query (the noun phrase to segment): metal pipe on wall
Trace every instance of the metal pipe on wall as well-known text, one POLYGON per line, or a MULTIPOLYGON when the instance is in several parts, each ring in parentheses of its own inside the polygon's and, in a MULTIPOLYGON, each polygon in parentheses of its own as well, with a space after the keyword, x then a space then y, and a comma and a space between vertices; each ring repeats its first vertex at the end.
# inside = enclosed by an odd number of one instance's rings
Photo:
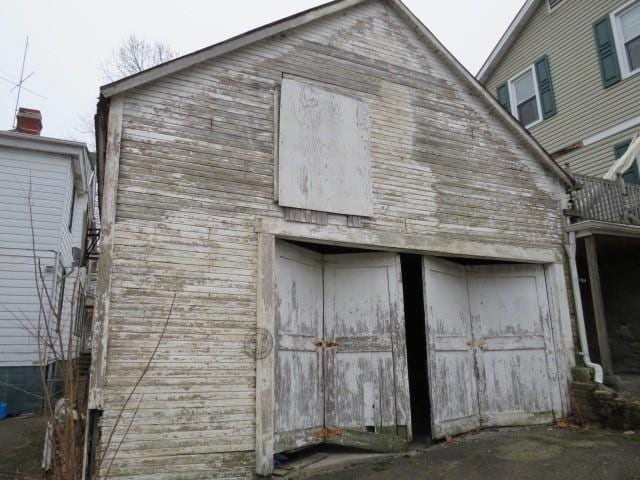
POLYGON ((576 237, 575 232, 568 232, 568 242, 564 245, 569 258, 570 273, 574 299, 581 353, 585 366, 594 370, 594 378, 597 383, 603 383, 603 369, 600 365, 592 361, 590 357, 582 303, 576 259, 576 237))

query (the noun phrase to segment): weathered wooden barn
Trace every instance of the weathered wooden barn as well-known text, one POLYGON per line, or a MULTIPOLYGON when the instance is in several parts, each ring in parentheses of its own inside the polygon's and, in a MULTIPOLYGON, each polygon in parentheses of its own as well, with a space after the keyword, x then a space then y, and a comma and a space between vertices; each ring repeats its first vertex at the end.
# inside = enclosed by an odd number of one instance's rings
POLYGON ((563 205, 568 177, 512 117, 489 95, 399 0, 340 0, 290 17, 103 87, 98 112, 98 149, 102 202, 102 226, 91 393, 93 462, 98 475, 122 478, 244 478, 271 472, 274 454, 323 442, 385 450, 401 449, 416 434, 440 438, 480 427, 544 423, 568 413, 568 380, 573 348, 563 264, 563 205))

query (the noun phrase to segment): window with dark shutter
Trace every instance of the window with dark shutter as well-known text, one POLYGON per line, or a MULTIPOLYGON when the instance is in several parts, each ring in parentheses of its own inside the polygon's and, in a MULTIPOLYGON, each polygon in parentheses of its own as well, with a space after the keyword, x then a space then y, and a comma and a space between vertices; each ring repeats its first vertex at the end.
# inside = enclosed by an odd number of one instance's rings
POLYGON ((547 119, 556 114, 556 105, 552 82, 548 57, 546 55, 535 63, 536 74, 538 83, 538 90, 539 92, 543 118, 547 119))
POLYGON ((512 92, 513 96, 512 100, 516 110, 515 113, 517 117, 524 126, 528 126, 540 120, 540 114, 538 106, 538 101, 534 74, 532 69, 528 69, 524 74, 511 81, 512 92))
POLYGON ((508 85, 509 84, 505 83, 497 87, 497 98, 500 104, 511 113, 510 97, 508 85))
POLYGON ((602 82, 605 88, 609 87, 617 83, 621 80, 621 76, 616 49, 613 33, 609 16, 597 21, 594 25, 594 32, 601 73, 602 82))

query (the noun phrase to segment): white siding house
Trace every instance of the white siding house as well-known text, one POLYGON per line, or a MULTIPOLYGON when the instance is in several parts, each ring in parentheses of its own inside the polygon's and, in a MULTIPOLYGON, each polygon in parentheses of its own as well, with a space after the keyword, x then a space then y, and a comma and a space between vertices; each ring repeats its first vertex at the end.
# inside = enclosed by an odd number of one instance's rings
MULTIPOLYGON (((86 271, 74 264, 73 248, 77 248, 82 252, 89 219, 93 210, 94 177, 88 151, 84 144, 13 131, 0 133, 0 401, 7 402, 10 414, 38 408, 38 400, 20 391, 38 391, 41 387, 39 366, 54 360, 54 356, 38 338, 37 332, 45 315, 52 317, 49 305, 42 313, 38 290, 43 297, 49 292, 53 309, 58 309, 62 303, 62 322, 66 333, 71 324, 74 289, 78 275, 78 285, 83 288, 86 271)), ((44 298, 42 304, 49 304, 44 298)))

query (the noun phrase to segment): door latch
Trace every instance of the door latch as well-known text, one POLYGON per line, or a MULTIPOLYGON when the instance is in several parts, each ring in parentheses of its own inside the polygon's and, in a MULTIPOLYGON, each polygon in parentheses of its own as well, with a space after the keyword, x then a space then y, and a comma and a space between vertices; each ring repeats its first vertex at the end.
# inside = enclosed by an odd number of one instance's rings
POLYGON ((337 342, 328 340, 318 340, 314 342, 314 345, 318 348, 326 349, 327 348, 335 348, 338 346, 337 342))
POLYGON ((486 346, 486 342, 482 339, 475 339, 466 342, 466 345, 472 348, 478 348, 483 350, 486 346))

